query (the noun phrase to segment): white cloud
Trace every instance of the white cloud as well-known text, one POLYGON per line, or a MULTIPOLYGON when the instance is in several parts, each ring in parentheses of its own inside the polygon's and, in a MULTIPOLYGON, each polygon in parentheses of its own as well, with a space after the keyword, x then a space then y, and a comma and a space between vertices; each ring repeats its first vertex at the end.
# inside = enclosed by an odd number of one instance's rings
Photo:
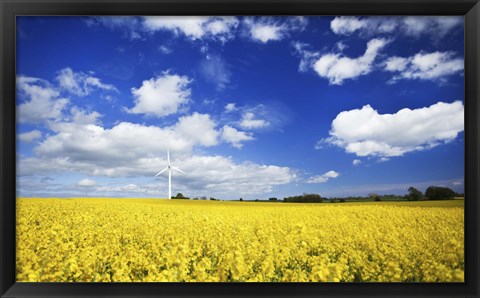
MULTIPOLYGON (((272 165, 262 165, 250 162, 235 162, 231 157, 217 156, 181 155, 171 151, 172 163, 183 170, 186 174, 174 174, 172 185, 174 193, 181 192, 189 196, 212 196, 227 199, 236 199, 250 195, 263 195, 272 191, 276 186, 289 184, 297 179, 295 171, 287 167, 272 165)), ((126 196, 141 193, 148 195, 167 196, 167 180, 166 176, 153 177, 158 170, 165 167, 165 158, 162 153, 160 157, 146 157, 134 162, 124 163, 124 168, 91 163, 74 163, 66 159, 62 160, 21 159, 20 164, 20 169, 27 167, 35 167, 37 173, 42 171, 52 172, 56 169, 65 174, 67 168, 78 173, 82 173, 97 176, 121 177, 110 174, 123 172, 125 177, 140 176, 151 177, 151 183, 131 183, 115 187, 98 185, 95 190, 103 195, 115 195, 126 196)))
POLYGON ((348 48, 348 44, 347 46, 344 42, 340 41, 336 43, 335 46, 340 52, 347 48, 348 48))
POLYGON ((202 105, 212 105, 216 103, 218 99, 216 99, 206 98, 202 100, 202 105))
POLYGON ((262 43, 266 43, 270 41, 277 41, 289 36, 291 31, 300 31, 304 29, 307 24, 307 19, 304 17, 288 17, 285 21, 281 21, 277 18, 269 17, 270 18, 265 17, 261 18, 244 18, 244 24, 247 28, 248 34, 252 40, 258 41, 262 43))
POLYGON ((224 125, 222 129, 222 134, 221 136, 223 140, 229 143, 234 147, 239 149, 243 147, 243 146, 242 142, 254 140, 254 139, 251 133, 240 131, 230 126, 226 125, 224 125))
POLYGON ((315 143, 314 148, 317 150, 323 149, 325 147, 324 145, 328 143, 326 139, 323 139, 319 140, 315 143))
POLYGON ((117 30, 121 31, 124 35, 124 37, 131 39, 129 40, 141 39, 142 37, 141 23, 139 18, 135 17, 127 16, 102 16, 98 17, 91 17, 85 20, 86 24, 91 27, 96 26, 104 26, 111 30, 117 30))
POLYGON ((267 121, 262 119, 255 119, 256 115, 252 112, 247 112, 242 115, 242 118, 239 123, 240 126, 245 129, 258 129, 266 127, 270 125, 271 124, 267 121))
POLYGON ((323 55, 313 64, 313 68, 320 77, 328 78, 330 84, 337 85, 341 85, 345 79, 353 79, 359 76, 368 74, 372 69, 373 63, 378 53, 388 42, 386 39, 373 39, 368 42, 366 51, 363 55, 357 58, 352 58, 346 57, 341 54, 333 53, 323 55))
POLYGON ((367 26, 367 21, 356 17, 340 16, 342 17, 336 17, 331 21, 330 26, 332 31, 337 34, 348 35, 367 26))
POLYGON ((114 91, 118 92, 118 90, 112 85, 102 83, 100 79, 91 75, 80 72, 75 72, 70 68, 64 68, 58 72, 57 80, 60 88, 78 96, 85 96, 90 94, 96 89, 100 89, 110 91, 114 91))
POLYGON ((231 158, 222 156, 192 156, 182 160, 176 161, 176 165, 187 173, 186 175, 177 176, 176 180, 188 190, 184 193, 188 193, 193 192, 197 195, 209 195, 213 193, 220 195, 229 199, 238 199, 238 197, 254 194, 264 194, 272 191, 274 186, 283 185, 293 182, 296 178, 295 172, 291 168, 272 165, 261 165, 249 162, 235 163, 231 158))
POLYGON ((85 187, 92 187, 96 185, 96 181, 91 179, 86 178, 81 180, 77 183, 78 186, 85 187))
POLYGON ((403 19, 399 17, 360 17, 342 16, 334 18, 331 22, 330 25, 331 30, 336 34, 343 35, 349 35, 355 32, 358 32, 362 35, 369 36, 377 34, 390 33, 394 32, 398 28, 399 24, 403 19))
POLYGON ((207 17, 197 17, 199 16, 192 17, 164 16, 151 16, 144 18, 144 25, 148 30, 152 31, 165 30, 169 30, 173 31, 177 34, 182 33, 194 39, 201 38, 205 33, 203 26, 204 23, 208 22, 209 18, 207 17))
MULTIPOLYGON (((18 173, 20 177, 30 176, 79 174, 97 177, 151 177, 165 165, 165 151, 170 149, 177 167, 191 171, 179 180, 180 185, 192 192, 202 190, 207 194, 218 193, 230 195, 236 198, 240 194, 260 194, 271 191, 276 185, 287 184, 296 179, 296 174, 290 168, 273 165, 261 165, 249 162, 234 162, 231 157, 215 156, 192 156, 192 152, 202 151, 202 147, 216 146, 221 140, 241 149, 244 142, 253 140, 252 134, 227 125, 217 129, 217 123, 207 114, 194 113, 179 118, 175 124, 163 127, 151 126, 126 122, 117 123, 111 127, 103 127, 100 121, 102 115, 98 112, 73 106, 67 107, 68 99, 54 117, 44 116, 53 110, 51 105, 43 111, 42 122, 51 132, 43 134, 44 139, 34 147, 34 157, 18 157, 18 173), (191 169, 189 166, 202 163, 208 167, 191 169)), ((17 82, 20 95, 28 100, 32 97, 54 103, 60 100, 59 93, 48 82, 38 79, 19 76, 17 82)), ((156 91, 155 87, 168 85, 173 87, 160 89, 170 91, 170 95, 183 92, 188 100, 191 91, 187 88, 188 78, 163 73, 166 83, 153 79, 144 82, 140 89, 132 89, 132 93, 138 95, 137 104, 132 109, 145 106, 139 104, 149 90, 141 89, 149 84, 156 91)), ((155 194, 156 189, 133 182, 129 184, 115 187, 98 185, 93 179, 84 179, 70 185, 72 193, 78 193, 80 189, 94 189, 104 194, 114 192, 155 194)), ((251 109, 257 115, 264 116, 262 105, 251 109)), ((18 136, 24 139, 36 139, 37 132, 18 136)), ((240 113, 245 113, 248 109, 241 109, 240 113)), ((249 120, 257 120, 254 116, 249 120)), ((233 105, 232 110, 237 108, 233 105)))
POLYGON ((421 35, 428 35, 434 38, 440 38, 444 36, 455 28, 463 24, 463 18, 456 16, 414 16, 402 17, 398 16, 382 17, 372 16, 368 17, 340 16, 333 19, 330 24, 330 28, 335 34, 342 35, 350 35, 354 33, 369 37, 373 35, 398 33, 413 37, 417 37, 421 35))
MULTIPOLYGON (((282 185, 290 183, 296 179, 296 173, 289 168, 270 165, 263 165, 247 162, 234 162, 231 157, 215 156, 202 156, 194 155, 183 158, 173 160, 174 164, 186 172, 183 174, 175 173, 172 179, 172 190, 174 194, 180 192, 189 197, 212 196, 216 198, 229 199, 237 199, 240 197, 247 197, 250 195, 264 195, 272 191, 275 186, 282 185)), ((160 176, 148 183, 131 183, 126 185, 112 186, 100 186, 95 189, 103 195, 118 196, 120 195, 125 196, 142 194, 149 195, 154 195, 160 197, 166 197, 167 193, 167 176, 160 176)))
POLYGON ((158 46, 160 47, 158 48, 160 52, 166 55, 172 53, 173 51, 172 49, 164 45, 160 45, 162 46, 158 46))
POLYGON ((50 120, 60 120, 62 116, 62 112, 69 102, 69 99, 61 98, 59 92, 46 81, 37 78, 21 76, 22 75, 16 77, 17 89, 17 94, 22 98, 27 100, 17 106, 17 110, 19 122, 24 123, 41 123, 50 120))
POLYGON ((339 173, 332 170, 324 174, 315 176, 309 178, 306 182, 311 184, 318 183, 324 183, 328 181, 329 179, 336 178, 340 175, 339 173))
POLYGON ((352 163, 354 166, 360 165, 361 164, 361 160, 357 159, 354 159, 352 163))
MULTIPOLYGON (((123 122, 109 129, 93 124, 59 123, 50 124, 50 129, 56 133, 48 137, 37 146, 34 150, 36 154, 40 158, 38 168, 42 168, 42 162, 45 161, 45 166, 64 171, 77 171, 91 175, 118 176, 127 176, 145 172, 142 168, 146 159, 152 161, 154 156, 163 156, 156 163, 161 161, 167 149, 183 154, 190 152, 194 146, 202 146, 209 147, 217 144, 218 133, 215 129, 215 124, 208 115, 195 113, 188 116, 181 117, 175 125, 163 128, 123 122)), ((23 170, 26 174, 32 173, 37 166, 33 164, 34 160, 25 159, 23 170)), ((151 168, 150 164, 145 168, 151 168)))
POLYGON ((308 18, 300 16, 290 17, 247 17, 243 18, 231 16, 147 16, 145 17, 94 17, 86 20, 86 24, 90 26, 102 25, 112 30, 122 30, 127 38, 132 39, 141 39, 160 31, 169 31, 178 36, 182 35, 192 40, 214 40, 224 43, 234 38, 238 32, 245 33, 247 38, 263 43, 280 40, 290 36, 293 31, 302 31, 307 26, 308 18), (238 30, 242 23, 241 31, 238 30))
POLYGON ((83 124, 97 123, 98 119, 101 115, 94 111, 90 113, 75 106, 71 106, 69 110, 68 108, 70 102, 69 99, 60 97, 60 92, 46 81, 35 78, 20 76, 17 79, 17 91, 21 98, 27 100, 17 106, 17 110, 20 123, 44 123, 48 125, 52 122, 72 121, 76 123, 83 124))
POLYGON ((127 112, 135 114, 144 114, 150 116, 162 117, 172 114, 177 113, 179 109, 186 105, 190 100, 191 90, 187 87, 191 82, 187 76, 180 76, 164 72, 162 76, 143 81, 141 88, 132 88, 132 93, 135 99, 135 106, 130 109, 126 109, 127 112))
MULTIPOLYGON (((310 45, 296 41, 292 44, 296 53, 300 58, 299 71, 304 72, 311 68, 321 77, 328 79, 330 84, 335 85, 341 85, 345 79, 353 79, 362 75, 366 75, 375 69, 381 69, 396 74, 387 82, 391 84, 403 79, 415 79, 437 81, 441 83, 446 82, 446 77, 463 72, 464 66, 464 58, 456 57, 454 52, 440 52, 438 51, 430 53, 421 52, 409 57, 402 57, 394 56, 389 58, 377 65, 374 62, 379 53, 390 41, 382 38, 377 38, 369 41, 365 52, 362 56, 355 58, 347 57, 341 53, 337 52, 322 54, 311 49, 310 45)), ((373 24, 382 30, 389 31, 387 24, 393 23, 400 26, 398 20, 394 22, 390 19, 374 19, 375 21, 368 19, 353 17, 337 17, 332 22, 332 28, 338 32, 354 32, 359 25, 365 23, 365 28, 370 28, 373 24)), ((436 23, 457 24, 459 18, 448 18, 435 21, 436 23)), ((345 46, 344 44, 338 45, 336 45, 337 51, 341 52, 345 46)), ((421 23, 429 23, 428 19, 420 19, 415 21, 421 23)))
POLYGON ((402 19, 400 26, 402 31, 407 35, 413 36, 417 37, 423 34, 432 35, 435 37, 443 37, 453 29, 458 26, 463 25, 464 19, 460 16, 410 16, 402 19))
POLYGON ((455 181, 453 181, 452 184, 456 186, 458 186, 463 185, 463 181, 459 180, 455 181))
POLYGON ((235 110, 236 110, 236 104, 234 103, 227 103, 229 104, 225 105, 225 112, 229 113, 235 110))
POLYGON ((251 36, 253 39, 261 41, 263 43, 265 43, 272 40, 280 40, 283 36, 282 30, 280 26, 274 25, 267 25, 257 24, 252 26, 251 31, 251 36))
MULTIPOLYGON (((139 193, 147 195, 159 195, 158 188, 162 182, 154 180, 153 175, 165 166, 165 151, 170 148, 172 162, 188 174, 175 175, 175 189, 188 194, 222 196, 226 198, 236 198, 252 194, 263 194, 271 191, 275 186, 291 183, 297 176, 291 168, 272 165, 261 165, 249 162, 234 162, 231 157, 217 156, 202 156, 192 155, 195 146, 206 147, 216 145, 219 138, 239 148, 242 143, 251 139, 251 134, 242 132, 226 125, 219 131, 215 131, 215 123, 208 115, 195 113, 189 116, 181 117, 176 124, 166 127, 159 127, 123 122, 108 129, 90 122, 96 122, 95 114, 79 111, 82 116, 74 118, 80 122, 51 122, 48 127, 54 132, 34 148, 35 157, 20 158, 18 162, 18 175, 49 175, 73 173, 99 177, 151 177, 153 185, 141 185, 132 181, 129 185, 111 187, 96 184, 96 191, 104 195, 119 193, 123 195, 139 193)), ((88 179, 77 183, 77 186, 95 186, 88 179)), ((159 177, 159 181, 165 178, 159 177)))
POLYGON ((255 106, 237 106, 233 103, 230 103, 225 106, 226 115, 225 113, 223 118, 229 121, 225 122, 231 126, 234 126, 243 130, 255 130, 268 131, 277 130, 291 120, 291 112, 289 108, 278 102, 270 102, 267 104, 259 104, 255 106), (240 116, 240 119, 234 120, 236 116, 240 116), (230 115, 226 114, 233 113, 230 115))
POLYGON ((413 110, 406 108, 401 110, 394 114, 380 114, 369 105, 356 109, 339 113, 333 121, 330 133, 331 137, 322 141, 344 148, 347 153, 353 153, 359 156, 373 156, 384 157, 401 156, 406 153, 430 149, 443 143, 451 142, 464 128, 464 107, 461 101, 450 103, 439 102, 430 106, 413 110))
POLYGON ((161 30, 165 30, 172 31, 176 34, 182 34, 193 40, 208 38, 218 39, 223 42, 226 42, 234 37, 233 32, 239 24, 237 17, 215 17, 193 16, 149 16, 143 18, 143 26, 147 32, 155 32, 161 30))
POLYGON ((292 45, 294 49, 296 54, 300 57, 299 71, 301 72, 305 72, 311 68, 313 67, 313 65, 321 54, 312 50, 310 45, 306 43, 300 42, 296 41, 298 42, 293 42, 292 45))
POLYGON ((206 59, 201 62, 199 68, 200 72, 207 82, 209 82, 215 85, 217 90, 224 90, 227 85, 230 81, 231 73, 228 69, 227 64, 220 56, 216 55, 208 55, 206 59))
POLYGON ((27 132, 18 134, 18 139, 23 142, 29 143, 33 142, 33 141, 41 138, 42 137, 42 133, 38 130, 34 130, 27 132))
MULTIPOLYGON (((151 16, 141 17, 119 16, 103 16, 101 17, 93 17, 86 19, 85 23, 90 27, 97 26, 104 26, 112 30, 117 30, 123 33, 125 38, 132 40, 139 39, 144 39, 148 36, 158 31, 170 31, 177 35, 183 35, 192 40, 202 40, 206 39, 217 40, 223 43, 235 37, 234 33, 239 24, 239 20, 235 17, 229 16, 151 16)), ((161 52, 164 49, 160 48, 161 52)))
POLYGON ((408 59, 406 58, 398 57, 394 56, 389 58, 384 62, 385 66, 385 70, 390 71, 402 71, 406 69, 408 63, 408 59))
POLYGON ((178 133, 183 138, 189 141, 189 143, 193 145, 212 146, 218 143, 217 139, 219 134, 215 129, 216 123, 212 120, 208 114, 200 114, 195 112, 192 115, 180 117, 178 121, 174 128, 175 133, 178 133))
POLYGON ((135 184, 131 183, 129 184, 116 187, 100 186, 96 188, 96 191, 101 192, 107 192, 132 193, 146 193, 148 190, 146 188, 142 188, 135 184))
POLYGON ((239 24, 238 18, 234 17, 213 17, 205 24, 205 29, 208 34, 215 36, 221 36, 224 40, 224 41, 228 39, 233 38, 233 32, 239 24))
POLYGON ((79 109, 78 107, 73 107, 70 109, 71 117, 71 121, 77 124, 95 124, 99 123, 99 119, 102 115, 95 111, 88 113, 87 111, 79 109))
MULTIPOLYGON (((239 24, 238 18, 231 16, 152 16, 140 17, 118 16, 104 16, 100 17, 93 17, 86 19, 85 23, 90 27, 97 26, 104 26, 112 30, 118 30, 122 32, 126 38, 131 40, 140 39, 144 39, 150 35, 158 31, 170 31, 177 35, 183 35, 192 40, 203 40, 207 39, 219 41, 223 43, 235 37, 234 33, 239 24)), ((167 53, 171 50, 167 48, 159 48, 163 53, 167 53)))
POLYGON ((384 62, 384 69, 387 71, 397 73, 390 81, 390 83, 394 83, 399 80, 404 79, 414 79, 427 80, 444 82, 448 76, 463 72, 464 66, 464 60, 461 58, 455 58, 453 52, 437 52, 427 53, 422 52, 410 57, 405 58, 401 57, 391 57, 384 62))

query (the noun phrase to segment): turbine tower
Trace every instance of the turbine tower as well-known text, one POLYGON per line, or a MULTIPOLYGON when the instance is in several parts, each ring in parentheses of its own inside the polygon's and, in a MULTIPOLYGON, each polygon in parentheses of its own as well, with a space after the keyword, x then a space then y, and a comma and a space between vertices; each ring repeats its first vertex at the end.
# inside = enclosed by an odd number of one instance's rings
POLYGON ((173 169, 185 174, 185 172, 176 167, 171 165, 169 153, 169 150, 167 150, 167 160, 168 164, 166 168, 165 168, 161 171, 155 175, 155 177, 159 176, 161 174, 167 170, 168 170, 168 198, 171 199, 171 169, 173 169))

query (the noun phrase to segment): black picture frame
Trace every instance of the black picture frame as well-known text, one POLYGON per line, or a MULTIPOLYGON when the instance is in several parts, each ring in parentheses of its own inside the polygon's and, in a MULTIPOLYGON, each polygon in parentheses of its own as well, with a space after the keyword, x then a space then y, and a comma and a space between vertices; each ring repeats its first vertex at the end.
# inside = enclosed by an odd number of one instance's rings
POLYGON ((479 216, 478 191, 480 160, 479 134, 480 122, 479 88, 480 50, 480 5, 478 0, 294 0, 102 0, 74 0, 70 1, 52 0, 0 0, 0 35, 1 76, 0 85, 0 137, 1 141, 0 158, 0 297, 168 297, 201 297, 231 296, 242 297, 407 297, 479 297, 479 264, 479 216), (465 15, 465 21, 465 220, 465 283, 459 283, 307 283, 78 283, 15 283, 15 200, 16 196, 15 103, 15 17, 20 15, 465 15))

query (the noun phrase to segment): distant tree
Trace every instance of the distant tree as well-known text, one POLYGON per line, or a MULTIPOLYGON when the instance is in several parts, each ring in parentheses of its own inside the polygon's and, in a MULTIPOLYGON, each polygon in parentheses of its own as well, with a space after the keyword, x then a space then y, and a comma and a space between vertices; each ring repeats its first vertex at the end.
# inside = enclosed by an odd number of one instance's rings
POLYGON ((409 194, 407 195, 407 199, 410 201, 416 201, 420 200, 423 196, 422 192, 417 189, 414 187, 409 187, 408 190, 409 194))
POLYGON ((430 200, 443 200, 452 199, 455 197, 456 193, 452 190, 451 189, 446 187, 441 187, 431 186, 429 187, 428 187, 425 193, 425 196, 430 200))
POLYGON ((394 201, 403 200, 407 198, 407 196, 402 196, 391 194, 384 194, 386 195, 381 195, 381 200, 384 201, 394 201))
POLYGON ((274 197, 270 198, 269 197, 269 201, 277 201, 278 199, 274 197))
POLYGON ((201 200, 206 200, 208 198, 205 196, 200 197, 201 200))
POLYGON ((339 200, 339 202, 346 202, 346 200, 342 198, 342 199, 339 200))
POLYGON ((283 198, 284 202, 295 202, 314 203, 319 203, 323 201, 323 199, 320 195, 316 194, 305 194, 298 196, 294 196, 283 198))
POLYGON ((255 199, 256 202, 260 201, 258 200, 260 199, 255 199))
POLYGON ((243 198, 240 198, 239 201, 243 201, 243 198))
POLYGON ((375 201, 381 201, 381 198, 379 194, 373 193, 372 193, 368 194, 368 196, 369 198, 374 200, 375 201))
POLYGON ((216 199, 214 197, 210 197, 210 200, 215 201, 216 199))
POLYGON ((183 199, 188 200, 191 198, 186 197, 181 193, 179 193, 175 196, 171 198, 174 199, 183 199))

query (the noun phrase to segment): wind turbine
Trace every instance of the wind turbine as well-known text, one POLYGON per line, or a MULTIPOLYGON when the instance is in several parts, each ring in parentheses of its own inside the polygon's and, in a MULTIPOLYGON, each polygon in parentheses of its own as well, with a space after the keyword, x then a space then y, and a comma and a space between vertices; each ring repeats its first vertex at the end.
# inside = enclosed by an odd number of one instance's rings
POLYGON ((155 175, 155 177, 159 176, 161 174, 167 170, 168 170, 168 198, 171 199, 171 169, 173 169, 185 174, 185 172, 176 167, 171 165, 169 153, 169 150, 167 150, 167 160, 168 164, 166 168, 165 168, 161 171, 155 175))

